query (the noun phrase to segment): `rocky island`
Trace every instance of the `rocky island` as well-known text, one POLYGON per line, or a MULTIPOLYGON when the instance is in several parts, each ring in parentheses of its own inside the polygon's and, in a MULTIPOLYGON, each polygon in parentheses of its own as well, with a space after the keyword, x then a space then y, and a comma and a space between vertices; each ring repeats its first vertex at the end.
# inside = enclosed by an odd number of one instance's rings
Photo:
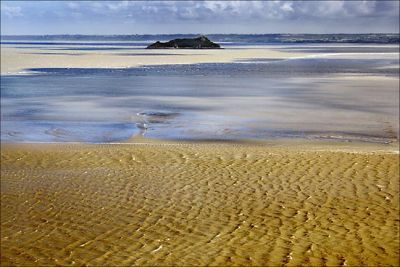
POLYGON ((147 49, 167 49, 171 48, 176 49, 217 49, 221 48, 220 45, 209 40, 206 36, 203 35, 196 38, 190 38, 176 39, 166 42, 162 42, 158 41, 148 46, 147 49))

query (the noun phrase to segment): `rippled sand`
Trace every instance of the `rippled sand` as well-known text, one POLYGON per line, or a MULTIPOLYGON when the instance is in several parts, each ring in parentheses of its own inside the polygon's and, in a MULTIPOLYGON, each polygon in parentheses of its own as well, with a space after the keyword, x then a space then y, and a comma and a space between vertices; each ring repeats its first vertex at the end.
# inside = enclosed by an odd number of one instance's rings
POLYGON ((121 145, 36 144, 2 145, 1 161, 1 265, 192 265, 258 265, 350 265, 399 265, 399 155, 385 150, 335 147, 309 148, 302 146, 292 146, 245 144, 177 144, 156 143, 121 145))

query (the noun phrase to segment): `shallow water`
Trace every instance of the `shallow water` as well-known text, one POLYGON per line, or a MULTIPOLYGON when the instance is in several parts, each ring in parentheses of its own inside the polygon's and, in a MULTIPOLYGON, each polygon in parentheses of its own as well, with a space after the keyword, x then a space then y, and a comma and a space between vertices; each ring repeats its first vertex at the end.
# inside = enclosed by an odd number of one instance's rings
MULTIPOLYGON (((253 58, 230 63, 214 63, 183 65, 168 65, 118 69, 96 68, 51 68, 31 69, 32 75, 3 76, 1 86, 1 141, 67 141, 106 142, 124 140, 136 135, 143 135, 147 137, 178 139, 233 139, 254 138, 258 139, 279 138, 319 138, 389 142, 398 138, 398 106, 399 102, 398 87, 398 53, 393 52, 393 47, 375 45, 359 48, 337 45, 332 46, 289 45, 278 49, 309 51, 306 55, 298 58, 269 60, 253 58)), ((77 46, 72 49, 84 51, 91 48, 77 46)), ((50 49, 58 49, 54 44, 50 49)))

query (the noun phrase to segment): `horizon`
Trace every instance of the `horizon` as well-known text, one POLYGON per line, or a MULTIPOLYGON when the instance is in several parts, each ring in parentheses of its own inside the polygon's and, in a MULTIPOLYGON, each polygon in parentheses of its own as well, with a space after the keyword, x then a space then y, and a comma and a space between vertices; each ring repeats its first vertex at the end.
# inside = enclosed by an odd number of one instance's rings
POLYGON ((140 36, 151 35, 206 35, 204 36, 211 35, 380 35, 384 34, 393 35, 400 35, 399 33, 395 32, 382 32, 360 33, 338 33, 152 33, 140 34, 136 33, 128 34, 91 34, 69 33, 65 34, 61 33, 55 34, 8 34, 6 35, 0 34, 0 36, 8 37, 11 36, 66 36, 129 36, 136 35, 140 36))

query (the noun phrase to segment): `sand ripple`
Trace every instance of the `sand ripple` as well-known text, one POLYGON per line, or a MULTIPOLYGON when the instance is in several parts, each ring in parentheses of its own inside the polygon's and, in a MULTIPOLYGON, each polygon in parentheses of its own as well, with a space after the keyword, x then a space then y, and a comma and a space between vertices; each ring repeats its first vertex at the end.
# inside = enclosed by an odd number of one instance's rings
POLYGON ((2 147, 1 186, 1 265, 236 265, 336 266, 385 265, 399 265, 399 184, 399 155, 379 153, 359 153, 291 150, 261 146, 223 145, 178 145, 166 146, 153 145, 7 145, 2 147))

